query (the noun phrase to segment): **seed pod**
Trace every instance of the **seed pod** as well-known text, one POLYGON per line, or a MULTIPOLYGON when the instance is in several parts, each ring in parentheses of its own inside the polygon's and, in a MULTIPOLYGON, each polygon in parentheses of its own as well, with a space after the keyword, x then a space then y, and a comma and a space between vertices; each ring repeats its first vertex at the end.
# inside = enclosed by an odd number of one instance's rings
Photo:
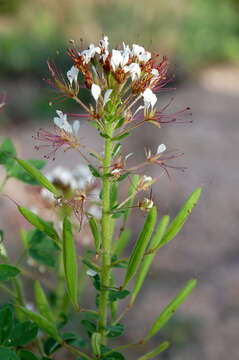
POLYGON ((131 234, 131 231, 127 229, 121 233, 119 240, 115 243, 115 248, 113 252, 113 254, 119 257, 125 248, 127 244, 131 234))
POLYGON ((133 289, 131 298, 130 303, 132 305, 139 291, 140 290, 146 276, 156 253, 155 251, 151 254, 150 255, 150 250, 152 250, 157 247, 161 240, 163 236, 169 222, 170 218, 166 214, 161 220, 158 226, 154 235, 153 236, 147 251, 147 253, 144 258, 141 265, 136 278, 133 289))
POLYGON ((77 264, 77 260, 74 242, 71 223, 67 217, 65 217, 63 223, 63 257, 65 276, 68 290, 70 298, 75 308, 78 309, 77 298, 78 273, 77 264))
POLYGON ((160 244, 160 247, 171 240, 171 239, 175 237, 182 227, 190 214, 193 208, 196 204, 200 196, 201 190, 199 186, 189 197, 180 211, 168 228, 160 244))
POLYGON ((91 337, 91 344, 93 352, 95 356, 100 357, 101 351, 101 334, 97 332, 94 332, 91 337))
POLYGON ((191 279, 183 289, 176 296, 163 311, 159 316, 153 325, 149 333, 149 335, 143 340, 147 341, 161 329, 168 321, 173 314, 182 303, 189 295, 196 285, 197 281, 196 279, 191 279))
POLYGON ((157 347, 155 349, 139 358, 138 360, 147 360, 151 359, 155 357, 165 350, 167 349, 170 344, 170 343, 166 341, 164 342, 157 347))
POLYGON ((29 319, 36 323, 39 327, 47 333, 56 340, 56 341, 61 342, 61 338, 59 336, 57 332, 57 330, 54 324, 41 315, 38 314, 32 311, 20 306, 16 307, 29 319))
POLYGON ((20 166, 24 168, 25 170, 26 171, 36 179, 41 185, 47 189, 57 197, 61 196, 53 184, 37 169, 28 162, 25 160, 21 160, 23 159, 16 158, 16 160, 20 166))
POLYGON ((34 286, 35 297, 37 306, 39 313, 49 321, 54 324, 55 324, 55 320, 53 314, 51 310, 45 294, 39 282, 37 281, 35 281, 34 286))
POLYGON ((134 175, 132 178, 132 182, 129 190, 128 197, 132 196, 125 205, 126 209, 123 220, 124 225, 126 224, 128 217, 130 214, 134 199, 134 197, 133 195, 137 188, 139 181, 139 175, 134 175))
POLYGON ((89 223, 94 240, 96 252, 98 252, 100 251, 101 243, 101 234, 96 221, 94 217, 92 217, 89 219, 89 223))
POLYGON ((59 248, 60 246, 61 248, 61 244, 57 233, 53 226, 28 209, 24 207, 20 206, 18 206, 18 209, 23 216, 34 226, 38 229, 43 232, 55 241, 59 248))
POLYGON ((155 225, 157 214, 156 208, 154 206, 150 211, 147 217, 142 231, 137 241, 130 257, 124 281, 122 288, 123 289, 125 288, 130 280, 134 275, 141 261, 148 243, 151 237, 155 225))

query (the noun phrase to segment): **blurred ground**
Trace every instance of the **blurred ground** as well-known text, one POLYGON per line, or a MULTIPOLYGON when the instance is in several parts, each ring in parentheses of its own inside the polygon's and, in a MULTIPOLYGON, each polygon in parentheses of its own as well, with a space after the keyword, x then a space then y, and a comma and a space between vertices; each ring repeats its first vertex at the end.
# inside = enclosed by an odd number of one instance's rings
MULTIPOLYGON (((228 357, 232 360, 238 359, 239 347, 238 343, 239 317, 239 288, 238 265, 239 258, 238 237, 239 194, 238 189, 239 174, 238 169, 238 119, 239 71, 229 67, 220 67, 216 69, 205 71, 195 80, 182 85, 174 92, 160 94, 160 103, 165 104, 172 95, 176 98, 171 108, 176 111, 189 104, 193 110, 193 124, 166 125, 159 130, 150 125, 135 132, 128 141, 127 152, 133 151, 137 160, 142 158, 146 144, 156 149, 158 144, 164 142, 168 147, 184 151, 186 155, 175 162, 187 166, 187 172, 182 175, 175 171, 171 171, 171 182, 165 175, 153 188, 153 196, 159 207, 161 215, 168 213, 173 217, 180 208, 187 196, 198 186, 202 186, 203 191, 199 202, 183 230, 172 243, 165 247, 156 258, 151 272, 133 309, 127 314, 127 332, 120 340, 122 344, 127 336, 128 342, 141 338, 147 331, 155 318, 172 297, 181 289, 189 278, 193 276, 198 277, 198 286, 166 329, 162 331, 162 337, 154 338, 155 345, 169 334, 173 344, 171 350, 160 358, 174 360, 224 360, 228 357), (225 81, 225 74, 232 73, 234 81, 225 81)), ((36 118, 34 123, 24 123, 12 128, 6 123, 1 130, 1 136, 11 136, 18 149, 19 154, 25 157, 32 157, 34 142, 32 138, 33 131, 39 127, 36 118)), ((17 228, 22 222, 12 202, 3 197, 0 199, 1 213, 0 227, 8 234, 6 240, 14 254, 18 246, 17 228)), ((33 201, 34 197, 29 197, 29 187, 10 180, 4 192, 22 205, 33 201)), ((81 129, 84 142, 88 141, 100 150, 102 141, 96 138, 94 129, 86 123, 81 129)), ((71 168, 80 160, 71 153, 58 153, 55 163, 50 163, 49 167, 62 163, 71 168)), ((24 101, 34 96, 29 83, 18 87, 18 93, 24 94, 24 101)), ((143 217, 139 213, 131 220, 136 236, 142 225, 143 217)), ((155 177, 161 169, 154 168, 152 173, 155 177)), ((136 355, 130 352, 127 358, 135 359, 136 355)), ((9 92, 11 100, 17 95, 9 92)), ((41 156, 36 151, 33 156, 41 156)), ((85 301, 90 301, 86 294, 85 301)), ((8 83, 8 91, 12 85, 8 83)))

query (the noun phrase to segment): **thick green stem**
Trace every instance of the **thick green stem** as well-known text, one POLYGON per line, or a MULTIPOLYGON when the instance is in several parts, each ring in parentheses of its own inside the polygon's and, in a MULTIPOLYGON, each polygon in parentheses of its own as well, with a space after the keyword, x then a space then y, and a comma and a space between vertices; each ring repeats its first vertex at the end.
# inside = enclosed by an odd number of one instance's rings
POLYGON ((102 208, 102 266, 102 288, 100 292, 100 299, 99 312, 100 316, 99 321, 99 331, 102 336, 102 343, 106 342, 105 341, 105 330, 107 323, 107 310, 108 292, 108 288, 110 284, 110 274, 111 270, 110 266, 111 262, 111 244, 112 238, 110 222, 110 181, 108 175, 110 170, 111 160, 111 148, 112 124, 107 124, 107 135, 110 137, 105 140, 105 147, 103 165, 103 174, 102 195, 102 199, 103 203, 102 208))

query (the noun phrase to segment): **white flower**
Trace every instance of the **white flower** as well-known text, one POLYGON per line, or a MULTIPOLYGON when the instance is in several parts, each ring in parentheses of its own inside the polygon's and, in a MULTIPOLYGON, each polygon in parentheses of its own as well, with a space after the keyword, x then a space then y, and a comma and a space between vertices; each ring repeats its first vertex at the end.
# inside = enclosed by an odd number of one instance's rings
POLYGON ((141 55, 145 53, 145 51, 144 47, 140 46, 136 44, 133 44, 132 47, 132 54, 135 56, 139 57, 139 55, 141 55))
POLYGON ((98 84, 93 83, 91 89, 92 96, 93 96, 96 102, 97 102, 99 97, 101 93, 101 89, 100 86, 96 85, 98 84))
POLYGON ((104 95, 104 99, 103 108, 110 99, 110 96, 113 90, 112 89, 108 89, 105 93, 104 95))
POLYGON ((157 149, 156 155, 157 153, 157 155, 163 153, 166 149, 166 148, 165 144, 160 144, 157 149))
POLYGON ((136 78, 140 78, 141 70, 139 64, 135 63, 132 63, 128 66, 124 66, 124 70, 127 72, 130 72, 132 80, 133 82, 136 78))
POLYGON ((99 54, 101 53, 100 47, 95 47, 94 44, 90 44, 89 47, 89 49, 82 51, 81 55, 85 58, 84 59, 83 63, 86 64, 90 62, 93 57, 94 57, 96 53, 99 54))
POLYGON ((112 52, 111 58, 110 61, 110 65, 112 66, 113 70, 114 72, 119 65, 120 65, 123 59, 122 56, 121 51, 113 49, 112 52))
POLYGON ((147 110, 149 110, 149 108, 153 109, 154 106, 157 101, 157 97, 156 96, 152 91, 151 89, 147 88, 143 93, 142 95, 144 99, 144 104, 147 110))
POLYGON ((144 184, 151 183, 153 179, 151 178, 153 177, 145 175, 144 174, 143 179, 144 184))
POLYGON ((67 119, 67 115, 65 114, 63 114, 63 112, 59 110, 56 110, 58 117, 54 117, 54 121, 55 125, 66 132, 71 133, 73 132, 72 127, 68 122, 67 119))
POLYGON ((104 50, 108 50, 109 41, 108 40, 108 36, 104 36, 104 39, 102 40, 100 40, 100 45, 104 50))
POLYGON ((86 186, 92 182, 93 178, 93 177, 87 165, 81 164, 82 165, 78 165, 73 172, 74 177, 77 179, 77 184, 78 189, 85 189, 86 186))
POLYGON ((72 66, 70 70, 67 73, 67 77, 71 85, 72 85, 73 80, 76 84, 77 80, 77 79, 79 71, 75 66, 72 66))
POLYGON ((139 54, 138 58, 140 62, 144 62, 145 64, 149 59, 150 61, 151 56, 151 53, 147 51, 143 52, 145 53, 139 54))

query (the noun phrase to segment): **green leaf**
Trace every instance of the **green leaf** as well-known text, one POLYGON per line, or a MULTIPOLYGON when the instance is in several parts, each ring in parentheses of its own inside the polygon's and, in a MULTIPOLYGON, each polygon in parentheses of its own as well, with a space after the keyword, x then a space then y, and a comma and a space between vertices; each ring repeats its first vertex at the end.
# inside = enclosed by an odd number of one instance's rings
POLYGON ((27 173, 28 173, 34 178, 44 187, 47 189, 57 197, 58 197, 62 196, 60 194, 55 187, 39 170, 28 162, 28 161, 17 158, 16 159, 16 160, 21 167, 25 169, 27 173))
POLYGON ((131 255, 129 261, 124 281, 122 288, 124 289, 127 285, 128 283, 134 275, 143 257, 146 248, 153 232, 157 216, 157 212, 155 207, 153 207, 149 212, 149 213, 146 219, 144 226, 140 235, 135 245, 131 255))
POLYGON ((3 344, 3 346, 5 342, 7 346, 8 345, 7 340, 8 340, 12 330, 13 322, 13 313, 11 308, 10 307, 6 307, 0 310, 0 344, 3 344))
POLYGON ((16 325, 12 331, 11 336, 10 342, 11 346, 21 346, 25 345, 29 343, 34 339, 36 338, 38 331, 38 326, 30 321, 24 321, 26 322, 19 323, 16 325))
POLYGON ((21 360, 39 360, 39 358, 38 358, 31 352, 27 350, 23 349, 22 348, 18 354, 21 360))
POLYGON ((123 223, 124 221, 124 227, 126 223, 131 211, 131 209, 133 205, 134 198, 136 194, 137 187, 139 182, 139 175, 134 175, 132 178, 132 182, 129 190, 128 195, 127 197, 131 197, 125 205, 126 209, 124 216, 123 223))
POLYGON ((154 235, 153 236, 149 246, 147 250, 147 253, 144 258, 141 265, 136 278, 133 289, 131 298, 130 303, 132 305, 137 295, 141 288, 148 271, 156 253, 155 251, 151 254, 150 255, 150 251, 157 247, 158 245, 161 241, 169 222, 170 218, 166 215, 161 219, 154 235))
POLYGON ((120 152, 122 147, 122 144, 120 143, 119 143, 115 144, 115 145, 112 152, 112 157, 116 157, 120 152))
POLYGON ((112 353, 108 355, 103 357, 104 360, 125 360, 125 358, 121 353, 117 352, 112 352, 112 353))
POLYGON ((113 302, 119 299, 123 299, 131 293, 127 290, 110 290, 109 293, 109 301, 112 302, 113 302))
POLYGON ((138 359, 139 360, 148 360, 153 358, 160 354, 162 352, 166 350, 170 344, 169 342, 165 341, 153 350, 152 351, 147 353, 138 359))
POLYGON ((126 179, 130 174, 130 172, 126 172, 126 173, 121 175, 117 180, 117 182, 120 182, 126 179))
POLYGON ((92 165, 88 165, 89 169, 94 177, 99 178, 101 178, 101 174, 99 173, 97 169, 95 169, 92 165))
POLYGON ((19 211, 25 218, 27 220, 34 226, 39 230, 43 232, 55 241, 55 243, 59 246, 57 247, 61 247, 61 243, 60 243, 58 235, 56 231, 52 225, 48 222, 44 220, 37 215, 33 213, 33 212, 26 208, 21 206, 17 206, 19 211))
POLYGON ((0 347, 0 359, 5 360, 20 360, 19 358, 14 351, 3 347, 0 347))
POLYGON ((7 281, 12 278, 16 277, 20 272, 20 271, 17 267, 10 265, 4 264, 0 264, 0 281, 7 281))
POLYGON ((89 223, 94 240, 96 252, 99 252, 101 247, 101 233, 99 229, 96 221, 94 217, 90 217, 89 222, 89 223))
POLYGON ((92 335, 92 333, 96 332, 96 325, 92 322, 88 320, 83 319, 82 321, 81 319, 81 324, 85 327, 90 336, 92 335))
POLYGON ((177 309, 182 303, 189 295, 196 285, 197 282, 196 279, 191 279, 187 284, 176 296, 163 311, 156 320, 153 325, 150 331, 148 336, 145 339, 145 341, 149 340, 152 336, 156 334, 168 321, 177 309))
POLYGON ((93 352, 93 353, 97 358, 100 357, 101 351, 101 334, 97 332, 94 332, 91 337, 91 344, 93 352))
POLYGON ((33 229, 28 232, 27 237, 28 248, 29 254, 32 258, 41 264, 46 265, 44 266, 55 267, 56 265, 56 254, 58 250, 58 248, 55 242, 45 234, 39 230, 37 229, 33 229))
POLYGON ((117 205, 118 193, 118 186, 117 182, 113 182, 111 185, 110 194, 110 207, 111 209, 115 206, 117 205))
POLYGON ((123 324, 117 323, 119 324, 108 326, 107 329, 109 332, 107 336, 107 337, 112 338, 118 337, 121 336, 124 331, 125 328, 123 324))
POLYGON ((67 332, 63 334, 62 337, 66 343, 75 347, 80 347, 78 348, 85 347, 83 348, 88 347, 88 343, 80 336, 79 335, 72 332, 67 332))
POLYGON ((72 229, 71 223, 67 217, 65 217, 63 223, 63 257, 65 274, 68 291, 72 302, 76 309, 78 309, 77 299, 78 295, 77 289, 78 281, 78 277, 77 260, 72 229))
POLYGON ((126 132, 122 134, 114 137, 112 140, 113 141, 118 141, 123 139, 130 135, 130 132, 126 132))
POLYGON ((57 341, 61 342, 61 339, 58 334, 55 325, 48 321, 45 317, 23 307, 18 306, 17 308, 29 319, 36 323, 38 326, 57 341))
POLYGON ((119 257, 125 248, 128 242, 131 235, 131 231, 126 229, 121 234, 119 240, 115 243, 115 247, 113 252, 115 256, 119 257))
POLYGON ((183 207, 175 218, 170 225, 167 230, 160 244, 160 247, 167 243, 168 242, 175 237, 182 227, 196 204, 200 196, 201 191, 200 187, 195 190, 187 200, 184 205, 183 207))
MULTIPOLYGON (((31 185, 39 186, 40 184, 38 181, 23 168, 17 163, 11 170, 9 175, 20 180, 31 185)), ((28 162, 30 164, 36 168, 37 169, 41 170, 46 165, 46 161, 37 159, 29 159, 28 162)))
POLYGON ((5 138, 0 147, 0 164, 2 164, 6 169, 8 171, 14 166, 15 160, 16 159, 12 158, 16 156, 16 151, 14 146, 10 138, 8 137, 6 138, 5 138))
POLYGON ((34 286, 35 297, 38 311, 39 311, 39 313, 47 319, 54 324, 55 324, 55 320, 53 314, 51 310, 45 294, 39 282, 40 281, 35 281, 34 286))

